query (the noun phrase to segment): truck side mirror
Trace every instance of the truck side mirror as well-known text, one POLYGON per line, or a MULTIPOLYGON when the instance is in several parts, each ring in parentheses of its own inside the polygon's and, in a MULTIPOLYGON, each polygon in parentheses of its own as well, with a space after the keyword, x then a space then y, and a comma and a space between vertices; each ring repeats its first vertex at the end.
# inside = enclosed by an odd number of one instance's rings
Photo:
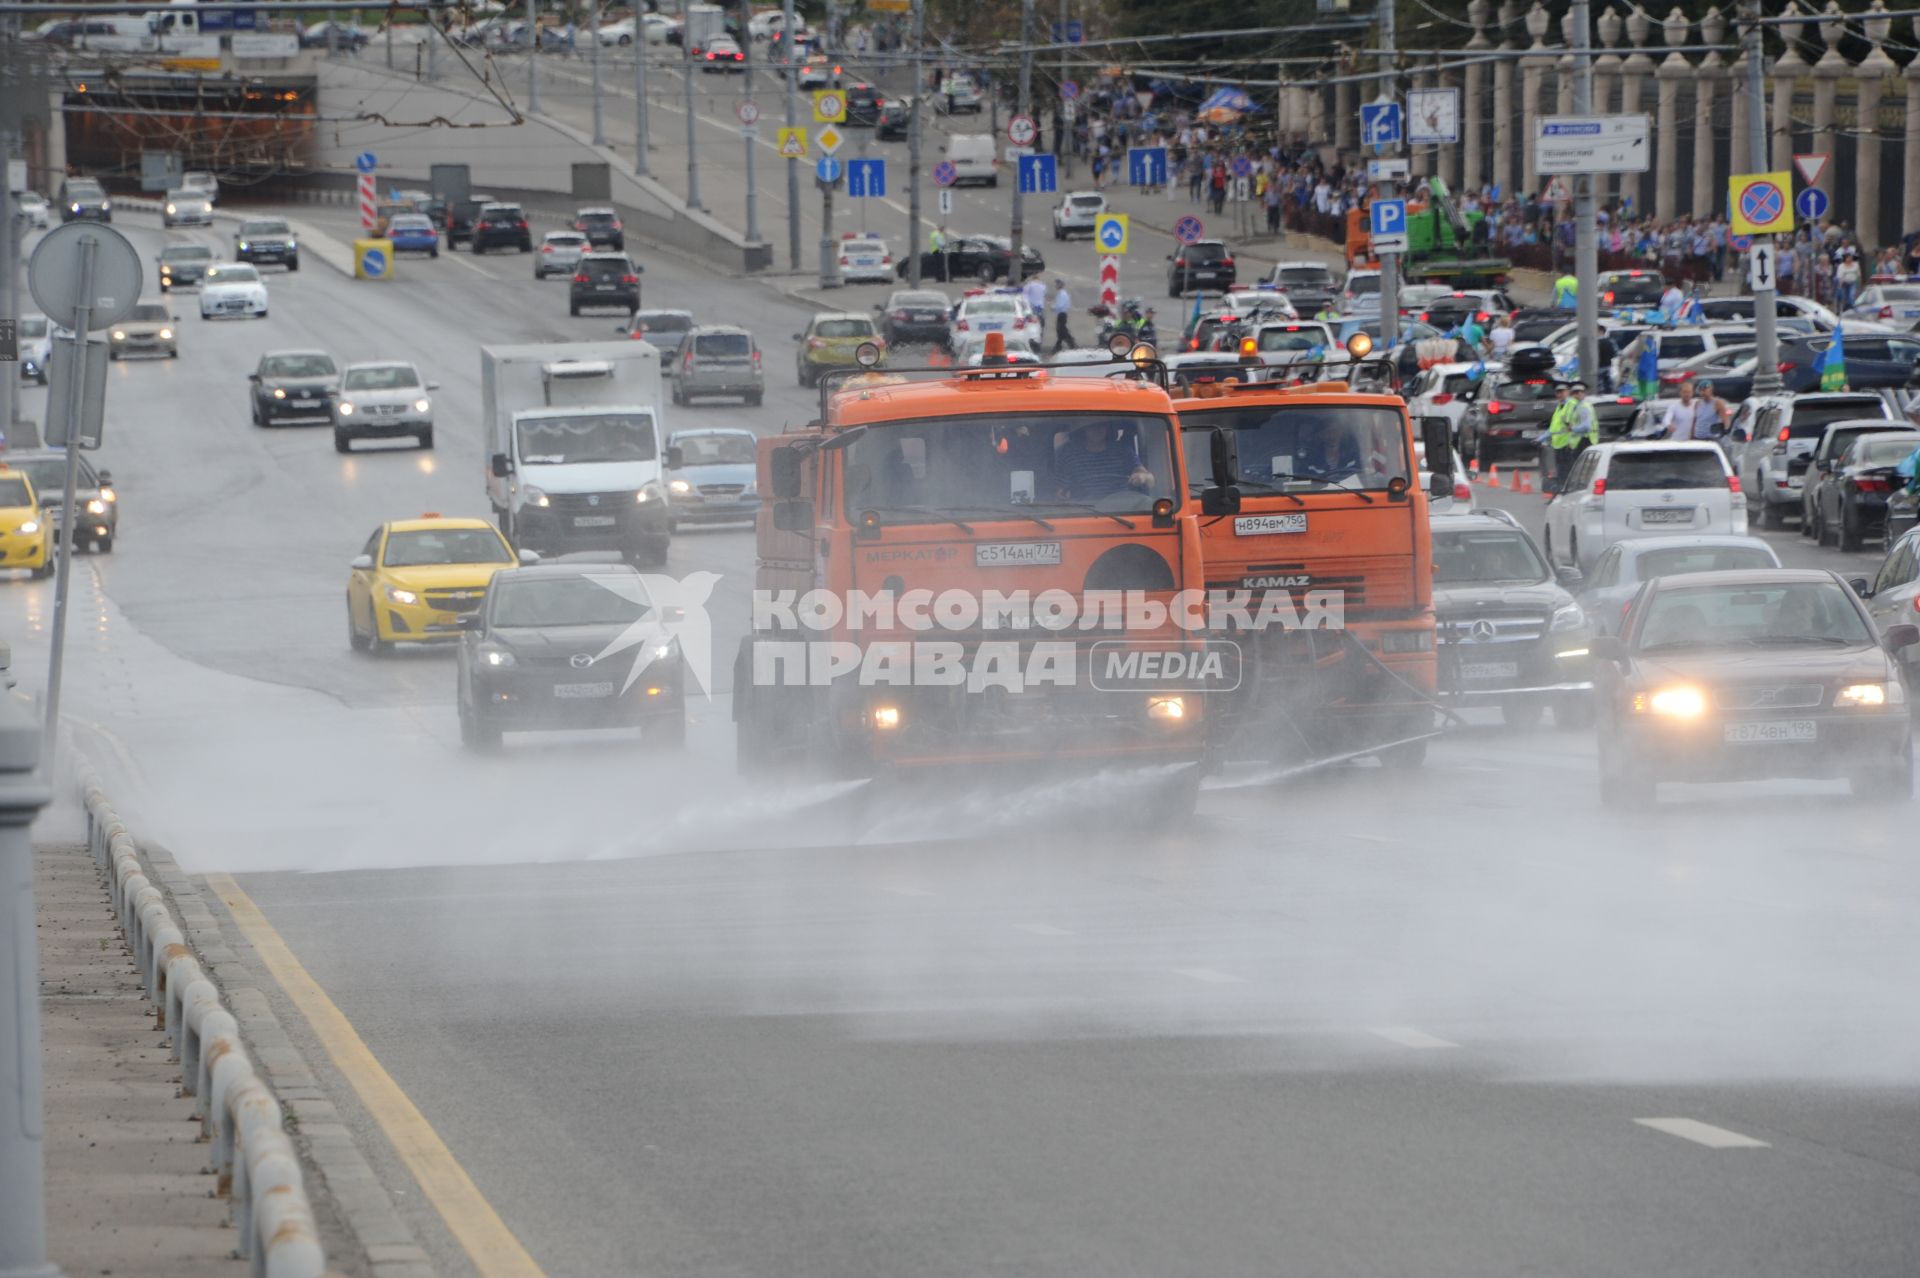
POLYGON ((1428 494, 1431 500, 1437 501, 1449 499, 1453 493, 1453 485, 1451 475, 1436 469, 1430 473, 1428 494))
MULTIPOLYGON (((769 460, 773 496, 779 501, 788 501, 800 497, 802 482, 801 458, 791 445, 773 450, 769 460)), ((810 514, 806 523, 811 524, 812 520, 810 514)))
POLYGON ((490 460, 490 467, 492 475, 497 478, 503 478, 511 476, 513 469, 511 461, 506 453, 494 453, 490 460))
POLYGON ((773 526, 777 531, 803 533, 810 533, 814 524, 813 504, 809 501, 793 499, 776 500, 773 506, 772 517, 773 526))
POLYGON ((1224 428, 1215 427, 1210 430, 1210 447, 1212 475, 1215 484, 1222 487, 1231 487, 1237 483, 1237 459, 1234 439, 1224 428))
POLYGON ((678 469, 684 466, 684 455, 682 447, 677 445, 669 445, 666 449, 666 464, 669 469, 678 469))
POLYGON ((1419 419, 1421 438, 1433 474, 1451 474, 1453 453, 1451 421, 1443 416, 1424 416, 1419 419))

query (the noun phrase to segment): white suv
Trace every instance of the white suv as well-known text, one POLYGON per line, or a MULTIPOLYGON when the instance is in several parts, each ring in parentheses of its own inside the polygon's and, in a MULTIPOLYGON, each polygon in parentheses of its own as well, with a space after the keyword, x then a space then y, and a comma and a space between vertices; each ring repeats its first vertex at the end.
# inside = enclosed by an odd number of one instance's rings
POLYGON ((1730 424, 1728 444, 1736 459, 1736 471, 1757 510, 1763 528, 1780 528, 1788 516, 1802 512, 1805 480, 1812 453, 1829 423, 1884 417, 1891 427, 1906 425, 1879 392, 1845 392, 1794 394, 1784 391, 1777 395, 1751 397, 1743 403, 1730 424))
POLYGON ((1077 235, 1083 235, 1090 239, 1094 236, 1098 217, 1107 210, 1107 202, 1104 196, 1096 192, 1075 191, 1068 194, 1052 210, 1053 235, 1056 240, 1065 240, 1077 235))
POLYGON ((1589 570, 1611 543, 1642 537, 1684 535, 1745 535, 1748 530, 1747 505, 1738 480, 1720 449, 1712 443, 1640 442, 1595 445, 1579 454, 1563 490, 1550 498, 1546 511, 1545 551, 1551 563, 1589 570))
POLYGON ((1491 371, 1471 363, 1445 363, 1421 371, 1405 390, 1409 413, 1414 417, 1439 416, 1449 419, 1453 439, 1458 445, 1461 423, 1471 402, 1491 371), (1473 375, 1476 367, 1483 368, 1479 375, 1473 375))

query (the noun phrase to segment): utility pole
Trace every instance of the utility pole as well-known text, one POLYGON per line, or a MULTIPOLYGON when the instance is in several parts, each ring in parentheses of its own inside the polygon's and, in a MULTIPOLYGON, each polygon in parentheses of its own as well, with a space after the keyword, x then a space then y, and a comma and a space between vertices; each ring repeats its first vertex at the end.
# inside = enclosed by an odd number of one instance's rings
POLYGON ((635 175, 642 177, 650 176, 648 153, 650 146, 646 70, 648 44, 642 13, 637 12, 634 42, 634 90, 636 114, 635 175))
MULTIPOLYGON (((539 100, 539 84, 537 72, 537 59, 540 43, 540 31, 538 23, 538 0, 527 0, 527 26, 529 63, 528 70, 527 108, 530 113, 538 113, 540 109, 539 100)), ((391 63, 391 38, 392 24, 388 23, 389 63, 391 63)))
MULTIPOLYGON (((0 192, 0 317, 9 321, 17 339, 19 330, 15 286, 19 264, 16 211, 9 181, 0 192)), ((22 447, 22 441, 9 438, 12 427, 19 419, 20 377, 17 364, 10 367, 0 364, 0 437, 6 437, 13 446, 22 447)), ((0 133, 0 168, 9 169, 14 152, 13 120, 8 119, 6 131, 0 133)), ((0 104, 0 110, 6 109, 6 104, 0 104)))
MULTIPOLYGON (((1400 254, 1378 254, 1381 265, 1380 293, 1381 297, 1381 347, 1390 348, 1398 339, 1399 265, 1400 254)), ((1396 8, 1397 0, 1381 0, 1378 12, 1380 28, 1381 63, 1386 87, 1384 98, 1396 100, 1399 81, 1397 62, 1396 8)), ((1396 186, 1390 179, 1379 183, 1379 198, 1393 198, 1396 186)))
MULTIPOLYGON (((1757 0, 1743 0, 1741 8, 1746 23, 1743 38, 1747 76, 1749 172, 1758 173, 1770 171, 1767 156, 1767 117, 1764 78, 1765 71, 1761 3, 1757 0)), ((1778 370, 1779 356, 1776 298, 1777 272, 1768 272, 1764 288, 1756 285, 1752 291, 1755 300, 1756 368, 1753 395, 1760 396, 1779 393, 1782 384, 1778 370)), ((1764 245, 1770 253, 1774 248, 1773 236, 1754 236, 1755 251, 1764 245)))
POLYGON ((921 283, 922 205, 921 201, 922 151, 922 123, 927 91, 923 58, 925 35, 925 0, 913 0, 913 46, 911 60, 912 105, 909 123, 909 227, 906 247, 909 285, 917 289, 921 283))
POLYGON ((59 1278, 60 1271, 50 1263, 47 1246, 44 1115, 38 960, 33 883, 33 852, 28 828, 50 799, 44 756, 50 753, 29 707, 19 699, 8 696, 0 706, 0 916, 8 920, 7 944, 0 945, 0 1185, 0 1274, 25 1278, 59 1278))
POLYGON ((604 130, 604 110, 600 58, 600 29, 601 21, 599 0, 594 0, 589 9, 590 25, 589 33, 592 95, 592 144, 596 146, 607 145, 604 130))
MULTIPOLYGON (((1021 55, 1018 91, 1018 114, 1031 122, 1032 34, 1034 0, 1023 0, 1021 14, 1021 55)), ((1024 283, 1023 259, 1024 215, 1024 196, 1016 166, 1012 206, 1010 235, 1011 249, 1008 280, 1014 287, 1024 283)), ((996 135, 995 144, 1000 142, 996 135)))
MULTIPOLYGON (((794 0, 783 0, 782 46, 785 81, 785 122, 789 129, 797 127, 797 73, 792 62, 796 22, 794 0)), ((800 179, 797 158, 787 158, 786 163, 788 194, 788 229, 790 270, 796 273, 800 270, 801 240, 800 179)))
MULTIPOLYGON (((758 244, 761 240, 758 222, 755 156, 757 140, 753 126, 743 126, 745 157, 746 192, 745 197, 746 239, 749 244, 758 244)), ((752 11, 750 0, 741 0, 741 46, 748 56, 744 87, 746 100, 753 100, 752 86, 756 69, 752 57, 751 19, 752 11)))
POLYGON ((693 76, 695 68, 691 52, 691 43, 683 39, 683 74, 688 178, 687 183, 687 207, 692 210, 698 210, 702 208, 699 196, 698 177, 698 152, 696 138, 695 100, 693 76))
MULTIPOLYGON (((1068 101, 1058 90, 1067 82, 1069 71, 1067 53, 1063 46, 1061 51, 1055 98, 1055 153, 1066 177, 1072 177, 1071 167, 1073 122, 1076 106, 1068 101)), ((1068 0, 1058 0, 1058 38, 1061 45, 1066 45, 1069 20, 1068 0)))
MULTIPOLYGON (((1598 251, 1592 173, 1580 173, 1573 175, 1576 224, 1575 258, 1577 341, 1579 376, 1595 394, 1600 388, 1599 346, 1598 251)), ((1589 0, 1573 0, 1570 13, 1575 77, 1572 109, 1576 115, 1591 115, 1593 78, 1589 0)))

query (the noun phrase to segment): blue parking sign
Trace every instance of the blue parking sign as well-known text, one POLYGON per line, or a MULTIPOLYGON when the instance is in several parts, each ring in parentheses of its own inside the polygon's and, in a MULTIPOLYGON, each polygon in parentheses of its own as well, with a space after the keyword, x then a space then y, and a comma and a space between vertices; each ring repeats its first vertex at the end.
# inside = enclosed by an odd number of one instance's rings
POLYGON ((1057 158, 1049 153, 1018 156, 1017 184, 1020 191, 1027 194, 1051 193, 1057 191, 1057 158))
POLYGON ((1375 199, 1370 206, 1370 232, 1375 237, 1390 237, 1406 234, 1406 199, 1375 199))
POLYGON ((1131 185, 1142 186, 1164 186, 1167 182, 1167 152, 1165 147, 1134 147, 1128 151, 1128 180, 1131 185))

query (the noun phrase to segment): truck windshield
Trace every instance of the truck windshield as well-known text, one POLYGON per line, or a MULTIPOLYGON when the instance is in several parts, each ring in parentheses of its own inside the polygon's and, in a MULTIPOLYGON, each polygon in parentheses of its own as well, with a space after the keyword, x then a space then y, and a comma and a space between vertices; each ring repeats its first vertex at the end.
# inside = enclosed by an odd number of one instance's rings
POLYGON ((592 413, 561 416, 522 418, 515 427, 520 462, 533 465, 555 465, 654 460, 657 454, 652 417, 639 413, 592 413))
POLYGON ((1304 404, 1294 406, 1252 405, 1186 414, 1184 440, 1191 483, 1204 486, 1211 479, 1210 431, 1193 426, 1230 430, 1237 447, 1240 486, 1246 496, 1278 491, 1296 492, 1335 487, 1361 491, 1384 491, 1395 478, 1410 482, 1405 420, 1399 412, 1387 407, 1304 404))
POLYGON ((885 523, 938 522, 954 517, 992 518, 996 513, 1048 515, 1086 507, 1104 514, 1150 514, 1157 498, 1180 500, 1171 450, 1172 424, 1165 417, 1122 414, 1013 414, 925 419, 875 425, 844 449, 845 514, 852 520, 871 510, 885 523))

